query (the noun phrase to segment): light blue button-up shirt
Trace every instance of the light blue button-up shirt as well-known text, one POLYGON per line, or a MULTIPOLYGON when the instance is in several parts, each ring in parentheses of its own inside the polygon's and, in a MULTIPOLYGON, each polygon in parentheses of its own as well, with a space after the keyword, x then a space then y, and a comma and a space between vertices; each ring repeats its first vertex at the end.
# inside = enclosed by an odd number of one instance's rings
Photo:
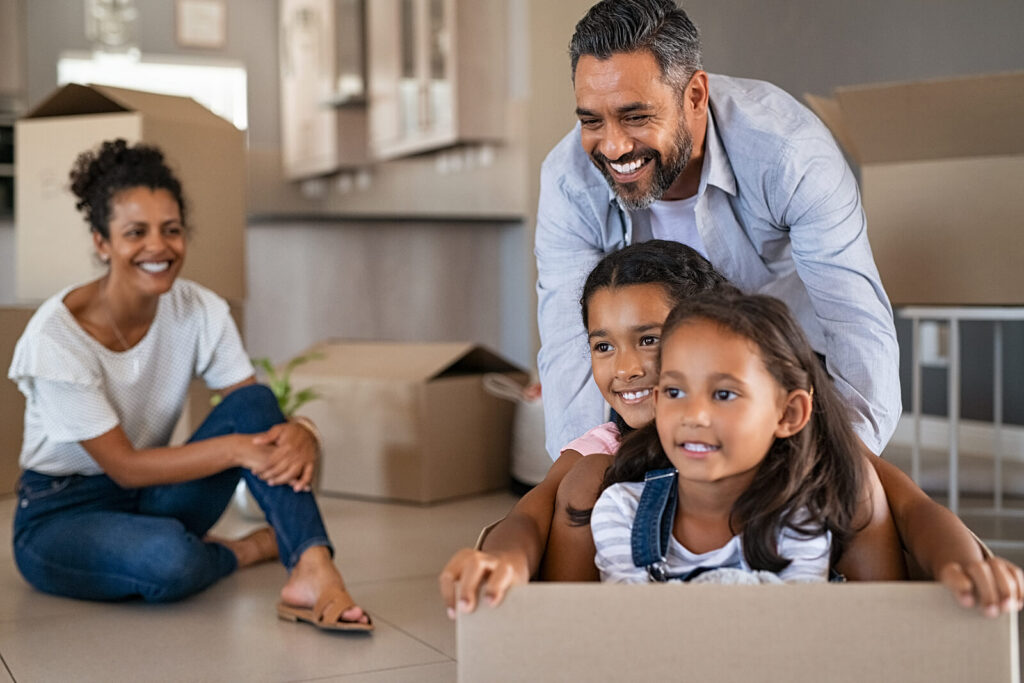
MULTIPOLYGON (((856 180, 829 131, 812 113, 784 91, 766 82, 711 75, 709 115, 701 180, 695 212, 698 230, 713 266, 744 291, 773 295, 785 301, 801 324, 814 349, 825 356, 829 372, 850 407, 855 430, 868 447, 878 454, 892 436, 902 409, 898 367, 899 355, 891 308, 873 260, 856 180)), ((588 345, 578 302, 586 276, 603 256, 632 242, 634 229, 648 235, 649 210, 630 211, 622 205, 581 146, 579 124, 549 154, 542 167, 535 247, 538 269, 538 316, 542 347, 537 359, 544 396, 547 449, 554 459, 565 444, 604 421, 606 406, 591 376, 588 345)))

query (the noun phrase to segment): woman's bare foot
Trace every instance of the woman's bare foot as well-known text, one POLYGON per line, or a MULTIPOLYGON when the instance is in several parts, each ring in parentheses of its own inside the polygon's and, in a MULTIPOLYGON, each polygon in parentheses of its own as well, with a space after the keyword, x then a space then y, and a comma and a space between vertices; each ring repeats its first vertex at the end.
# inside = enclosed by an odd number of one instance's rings
POLYGON ((340 619, 344 622, 370 624, 370 618, 347 592, 342 576, 334 564, 329 551, 325 546, 314 546, 303 552, 297 564, 293 567, 289 579, 280 593, 282 602, 289 606, 316 609, 323 596, 331 595, 331 605, 319 605, 323 612, 334 612, 337 608, 345 607, 340 613, 340 619))
POLYGON ((277 559, 278 551, 275 534, 271 527, 262 527, 239 539, 225 539, 208 534, 203 540, 207 542, 215 542, 225 546, 235 554, 237 561, 238 569, 277 559))

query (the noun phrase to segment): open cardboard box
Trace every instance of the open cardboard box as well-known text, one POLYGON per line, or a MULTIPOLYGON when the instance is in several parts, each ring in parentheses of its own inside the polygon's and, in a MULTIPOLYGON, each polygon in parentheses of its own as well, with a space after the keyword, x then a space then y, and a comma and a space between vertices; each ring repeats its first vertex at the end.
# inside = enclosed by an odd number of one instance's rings
POLYGON ((460 683, 562 681, 698 681, 702 683, 781 681, 788 683, 857 683, 898 681, 902 683, 1019 683, 1018 614, 1004 614, 993 620, 958 606, 946 589, 934 583, 902 582, 741 586, 673 584, 624 585, 569 583, 536 583, 512 588, 500 608, 483 607, 469 615, 459 614, 456 627, 458 679, 460 683))
POLYGON ((321 354, 320 358, 297 367, 292 374, 293 392, 312 386, 322 397, 299 410, 317 424, 323 435, 324 453, 317 490, 325 493, 426 503, 503 488, 509 483, 509 456, 514 402, 491 395, 484 389, 483 376, 488 373, 500 373, 524 384, 528 378, 522 370, 482 346, 466 342, 424 343, 330 341, 314 347, 303 354, 321 354))
POLYGON ((66 286, 98 278, 105 270, 93 255, 92 238, 68 188, 68 174, 77 156, 107 140, 124 137, 130 144, 141 142, 160 146, 170 167, 182 182, 189 222, 193 229, 182 276, 197 281, 230 301, 244 301, 245 207, 246 164, 244 135, 239 129, 191 99, 105 86, 68 84, 56 90, 15 124, 16 155, 16 295, 21 301, 39 302, 66 286))
POLYGON ((22 442, 25 400, 15 383, 7 379, 7 372, 11 364, 16 343, 34 312, 34 307, 19 307, 5 306, 0 308, 0 380, 0 495, 14 492, 20 472, 19 458, 22 442))
POLYGON ((885 289, 894 305, 1024 305, 1024 271, 1019 264, 1024 249, 1024 119, 1024 71, 1001 74, 919 82, 865 85, 837 88, 832 99, 807 95, 806 100, 861 169, 861 187, 872 249, 885 289))

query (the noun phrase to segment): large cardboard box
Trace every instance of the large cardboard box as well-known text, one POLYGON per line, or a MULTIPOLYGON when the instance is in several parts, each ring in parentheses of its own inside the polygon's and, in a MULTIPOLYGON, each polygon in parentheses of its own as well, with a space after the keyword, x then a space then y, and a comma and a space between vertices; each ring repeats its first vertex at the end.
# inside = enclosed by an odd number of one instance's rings
POLYGON ((699 681, 703 683, 785 682, 790 683, 856 683, 892 681, 903 683, 1019 683, 1018 614, 989 619, 958 606, 946 589, 930 582, 739 586, 672 584, 625 585, 591 584, 533 584, 513 588, 499 609, 482 608, 470 615, 459 614, 456 629, 458 682, 487 683, 554 681, 699 681))
POLYGON ((182 182, 192 234, 182 276, 209 287, 228 300, 244 301, 245 145, 243 132, 191 99, 104 86, 68 84, 57 90, 16 123, 16 293, 19 300, 39 302, 65 286, 94 279, 105 271, 94 255, 91 236, 68 188, 68 174, 78 154, 112 138, 124 138, 130 143, 143 142, 161 147, 170 166, 182 182))
POLYGON ((921 82, 867 85, 837 88, 833 99, 808 95, 806 99, 848 153, 860 165, 862 190, 870 241, 885 289, 895 305, 1024 305, 1024 272, 1019 261, 1024 249, 1024 103, 1024 72, 1001 74, 921 82))
POLYGON ((314 420, 322 432, 325 448, 318 488, 322 493, 391 499, 425 503, 502 488, 509 482, 509 451, 514 403, 488 394, 483 387, 484 373, 503 373, 526 383, 526 373, 488 350, 472 343, 331 342, 316 346, 307 353, 323 354, 321 358, 298 367, 292 375, 294 391, 313 386, 322 394, 322 399, 308 404, 299 411, 314 420))
POLYGON ((6 378, 10 366, 15 345, 35 310, 30 307, 0 307, 0 496, 15 491, 17 479, 20 473, 19 458, 22 442, 25 400, 15 384, 6 378))

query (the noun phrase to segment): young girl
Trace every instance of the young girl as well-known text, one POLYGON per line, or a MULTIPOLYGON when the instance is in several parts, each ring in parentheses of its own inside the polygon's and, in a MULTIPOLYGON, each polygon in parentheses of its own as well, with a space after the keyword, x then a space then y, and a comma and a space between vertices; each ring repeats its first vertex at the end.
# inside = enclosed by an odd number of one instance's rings
POLYGON ((822 365, 783 303, 769 296, 719 295, 694 298, 675 307, 662 328, 658 380, 654 390, 655 421, 625 438, 605 478, 605 489, 594 508, 591 523, 596 550, 596 564, 604 581, 627 582, 692 578, 707 570, 726 568, 772 572, 787 581, 826 581, 831 564, 854 534, 864 466, 848 417, 822 365))

